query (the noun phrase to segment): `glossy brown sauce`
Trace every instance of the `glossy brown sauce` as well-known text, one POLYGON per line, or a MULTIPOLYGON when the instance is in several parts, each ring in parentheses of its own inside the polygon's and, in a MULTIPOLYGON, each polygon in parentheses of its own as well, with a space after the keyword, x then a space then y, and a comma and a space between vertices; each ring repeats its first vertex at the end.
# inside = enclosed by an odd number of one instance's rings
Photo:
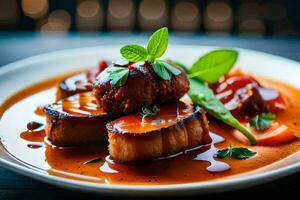
POLYGON ((148 117, 143 118, 141 114, 134 114, 121 117, 116 120, 114 120, 111 124, 117 132, 121 133, 125 133, 129 132, 137 134, 141 134, 147 132, 149 132, 174 125, 178 121, 185 118, 193 113, 194 109, 192 105, 188 105, 184 103, 180 102, 181 103, 171 103, 160 107, 160 110, 154 118, 148 117))
MULTIPOLYGON (((39 112, 35 112, 37 107, 55 101, 55 85, 65 77, 62 77, 37 84, 18 93, 3 104, 0 111, 3 114, 0 125, 0 132, 3 143, 8 152, 19 160, 32 166, 45 171, 52 175, 87 181, 111 184, 144 184, 148 185, 157 184, 189 183, 194 182, 214 180, 222 178, 227 178, 245 173, 255 173, 260 169, 265 169, 272 170, 271 164, 277 161, 282 162, 281 166, 285 165, 283 159, 299 151, 300 147, 300 141, 296 140, 290 143, 277 146, 248 146, 239 142, 232 134, 234 130, 215 120, 210 120, 210 136, 212 141, 202 146, 178 154, 170 157, 147 162, 140 163, 133 165, 118 164, 113 162, 108 155, 107 147, 63 148, 59 148, 50 146, 45 143, 44 132, 39 130, 37 131, 26 131, 26 124, 30 121, 36 120, 41 122, 45 121, 43 116, 39 112), (244 160, 226 159, 218 159, 213 156, 218 149, 230 146, 246 146, 257 152, 255 156, 249 159, 244 160), (90 162, 95 159, 99 160, 96 162, 90 162)), ((287 100, 288 104, 286 111, 278 113, 277 121, 290 127, 300 136, 300 92, 295 88, 279 82, 256 77, 262 85, 279 90, 287 100)), ((300 156, 294 156, 293 162, 300 162, 300 156)), ((90 109, 93 105, 83 103, 90 109)))
POLYGON ((92 96, 91 92, 87 92, 85 93, 81 93, 64 99, 55 104, 60 111, 77 116, 96 115, 100 115, 105 113, 104 111, 97 106, 96 99, 92 96))

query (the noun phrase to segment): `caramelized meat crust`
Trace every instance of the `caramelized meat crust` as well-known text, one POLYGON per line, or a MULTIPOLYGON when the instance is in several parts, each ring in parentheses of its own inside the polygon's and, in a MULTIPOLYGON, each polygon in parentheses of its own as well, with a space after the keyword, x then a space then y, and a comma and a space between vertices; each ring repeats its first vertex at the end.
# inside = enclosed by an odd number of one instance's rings
POLYGON ((79 93, 87 92, 92 90, 93 86, 91 82, 87 77, 87 75, 86 73, 82 73, 70 77, 60 82, 57 89, 56 96, 56 100, 60 100, 79 93))
MULTIPOLYGON (((172 155, 185 150, 199 145, 203 143, 203 139, 208 133, 208 123, 204 111, 198 108, 198 109, 190 113, 183 118, 177 118, 177 120, 174 124, 161 128, 154 129, 150 131, 148 130, 144 132, 140 133, 133 131, 127 131, 123 132, 118 129, 116 120, 107 124, 109 140, 109 153, 116 162, 131 162, 155 159, 161 157, 172 155)), ((130 121, 126 122, 130 124, 130 121)))
POLYGON ((179 100, 189 89, 189 82, 186 74, 181 68, 181 73, 176 76, 172 76, 171 80, 164 80, 157 76, 150 65, 144 62, 142 67, 140 63, 136 63, 129 66, 129 73, 126 84, 124 86, 117 88, 112 87, 110 83, 109 77, 101 74, 97 79, 94 85, 93 93, 96 98, 99 105, 101 107, 108 113, 122 114, 126 114, 135 112, 139 111, 143 106, 147 106, 146 107, 171 101, 179 100))
POLYGON ((46 115, 46 124, 45 131, 48 138, 53 145, 61 147, 80 146, 87 146, 92 145, 107 144, 107 131, 105 125, 110 121, 114 119, 113 117, 98 109, 94 99, 91 92, 74 95, 62 100, 44 107, 44 111, 46 115), (81 110, 77 107, 79 102, 81 110), (91 108, 91 111, 88 109, 91 108))

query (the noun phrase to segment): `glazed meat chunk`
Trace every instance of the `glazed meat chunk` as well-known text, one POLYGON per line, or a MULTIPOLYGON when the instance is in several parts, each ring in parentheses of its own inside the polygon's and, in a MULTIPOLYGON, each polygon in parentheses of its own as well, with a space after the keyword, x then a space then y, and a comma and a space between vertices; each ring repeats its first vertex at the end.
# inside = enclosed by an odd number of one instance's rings
MULTIPOLYGON (((128 64, 129 74, 126 83, 121 87, 113 87, 110 82, 108 75, 100 74, 94 84, 93 92, 100 107, 102 107, 107 113, 126 114, 139 111, 144 105, 146 107, 177 100, 181 98, 189 89, 189 82, 186 73, 180 69, 181 73, 176 76, 172 76, 171 80, 164 80, 157 76, 150 64, 143 63, 128 64)), ((114 66, 110 66, 109 68, 114 66)))
POLYGON ((115 162, 131 162, 136 161, 149 160, 178 153, 179 152, 202 144, 204 138, 208 133, 208 123, 204 111, 198 107, 194 108, 193 105, 188 105, 181 102, 177 102, 161 106, 159 112, 156 116, 144 118, 139 114, 126 115, 111 122, 106 125, 108 131, 109 141, 109 152, 115 162))

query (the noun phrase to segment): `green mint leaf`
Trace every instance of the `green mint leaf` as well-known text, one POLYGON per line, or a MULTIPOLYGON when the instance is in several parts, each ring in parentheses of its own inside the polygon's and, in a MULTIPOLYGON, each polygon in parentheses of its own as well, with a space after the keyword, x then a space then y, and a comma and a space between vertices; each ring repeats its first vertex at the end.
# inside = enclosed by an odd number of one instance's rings
POLYGON ((160 61, 168 71, 172 73, 174 75, 178 75, 182 72, 180 70, 168 63, 164 61, 160 61))
POLYGON ((93 159, 85 162, 84 164, 91 164, 105 161, 102 159, 104 158, 95 158, 97 159, 93 159))
POLYGON ((242 147, 232 148, 230 145, 229 147, 225 149, 219 150, 218 151, 216 155, 219 158, 229 158, 242 159, 246 159, 251 157, 255 155, 257 153, 247 148, 242 147))
POLYGON ((218 119, 222 121, 228 125, 238 130, 244 135, 248 138, 249 142, 253 145, 257 143, 255 138, 247 128, 246 128, 234 117, 232 115, 225 107, 215 96, 212 90, 206 86, 203 82, 194 79, 190 79, 190 89, 188 93, 188 94, 194 103, 198 105, 203 107, 209 114, 218 119))
POLYGON ((147 61, 152 64, 155 62, 155 58, 151 55, 148 55, 147 57, 147 61))
POLYGON ((129 74, 129 71, 127 67, 112 67, 107 70, 107 73, 109 73, 110 84, 114 87, 120 87, 124 85, 125 85, 126 82, 129 74))
POLYGON ((120 51, 121 55, 126 59, 129 61, 134 62, 144 61, 146 60, 148 55, 147 50, 143 47, 138 45, 132 44, 124 46, 120 49, 120 51))
POLYGON ((169 80, 171 79, 171 75, 169 71, 165 68, 164 64, 159 61, 155 61, 152 65, 152 67, 155 72, 158 76, 164 80, 169 80))
POLYGON ((259 131, 263 131, 269 128, 272 123, 272 122, 276 117, 276 115, 272 113, 262 113, 262 114, 255 116, 250 122, 250 126, 255 126, 255 128, 259 131))
POLYGON ((149 54, 155 58, 158 58, 162 56, 165 52, 167 48, 168 44, 168 28, 164 27, 154 32, 150 38, 148 42, 147 47, 148 54, 149 54))
POLYGON ((156 116, 157 114, 160 110, 156 105, 154 106, 153 106, 152 110, 151 110, 146 107, 142 107, 142 111, 139 113, 143 116, 143 120, 145 117, 152 116, 156 116))
POLYGON ((219 158, 230 158, 232 155, 232 150, 231 146, 227 148, 222 150, 218 150, 217 154, 215 155, 219 158))
POLYGON ((232 148, 232 158, 241 159, 246 159, 251 157, 255 155, 257 153, 247 148, 241 147, 237 147, 239 148, 232 148))
POLYGON ((190 78, 194 77, 202 81, 206 81, 210 83, 214 83, 218 81, 220 77, 228 73, 233 66, 237 60, 238 56, 238 52, 234 50, 225 49, 222 49, 218 50, 212 51, 201 57, 193 64, 190 70, 190 78))

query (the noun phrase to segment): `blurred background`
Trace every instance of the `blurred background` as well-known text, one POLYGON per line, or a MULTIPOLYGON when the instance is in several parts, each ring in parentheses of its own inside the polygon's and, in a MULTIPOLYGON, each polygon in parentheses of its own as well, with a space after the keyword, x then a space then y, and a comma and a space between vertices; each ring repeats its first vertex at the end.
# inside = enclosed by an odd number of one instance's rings
POLYGON ((295 37, 299 36, 300 30, 300 16, 299 12, 300 6, 300 1, 296 0, 0 0, 0 31, 8 31, 19 32, 34 31, 44 33, 90 32, 98 32, 123 31, 128 32, 151 31, 162 26, 168 26, 174 32, 179 32, 203 34, 238 35, 271 36, 278 37, 295 37))

